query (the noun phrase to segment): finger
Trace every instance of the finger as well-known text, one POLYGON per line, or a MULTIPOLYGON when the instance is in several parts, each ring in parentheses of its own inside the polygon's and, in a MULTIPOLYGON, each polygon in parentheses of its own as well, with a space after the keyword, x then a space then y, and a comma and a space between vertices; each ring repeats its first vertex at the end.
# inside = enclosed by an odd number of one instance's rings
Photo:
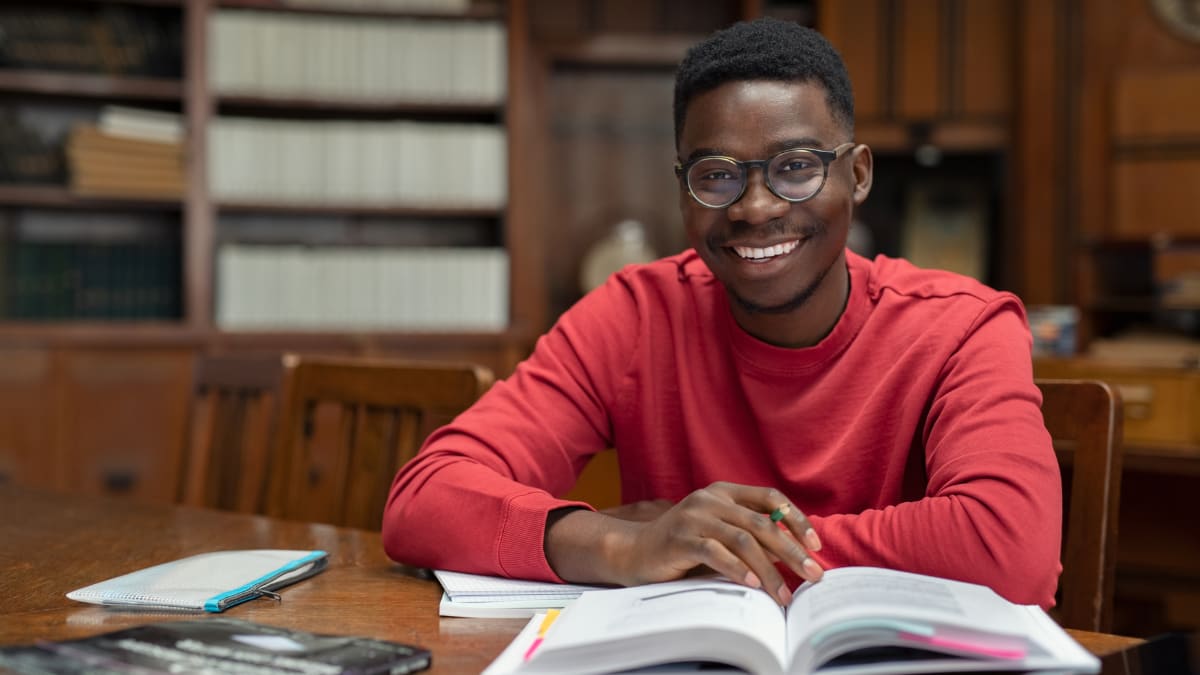
POLYGON ((741 509, 740 513, 736 514, 731 524, 749 531, 758 539, 768 555, 780 560, 802 578, 812 581, 817 581, 824 575, 821 566, 810 556, 808 551, 794 535, 791 531, 779 526, 790 509, 780 509, 786 514, 777 519, 773 519, 748 509, 741 509))
POLYGON ((752 532, 767 551, 782 561, 802 578, 817 582, 823 575, 823 570, 818 562, 809 555, 808 546, 815 543, 819 549, 820 543, 806 515, 788 501, 778 490, 740 486, 733 496, 744 508, 727 512, 726 520, 736 527, 752 532))
POLYGON ((774 521, 783 524, 808 549, 815 552, 820 550, 822 545, 819 536, 806 515, 793 504, 783 493, 776 489, 726 484, 725 488, 730 490, 732 499, 742 505, 768 515, 774 521))
POLYGON ((820 539, 808 518, 803 512, 785 501, 776 506, 771 513, 771 519, 782 525, 795 535, 804 545, 808 549, 815 552, 821 549, 820 539))
MULTIPOLYGON (((734 556, 759 580, 762 588, 782 605, 786 606, 791 601, 791 593, 775 565, 769 560, 767 552, 756 534, 722 520, 712 524, 706 538, 717 543, 734 556)), ((710 553, 714 550, 709 546, 710 553)), ((739 577, 729 577, 735 580, 739 577)))
POLYGON ((697 537, 695 544, 697 559, 705 561, 693 568, 693 574, 702 575, 706 572, 718 574, 743 585, 758 589, 763 587, 761 579, 739 558, 718 541, 708 537, 697 537))

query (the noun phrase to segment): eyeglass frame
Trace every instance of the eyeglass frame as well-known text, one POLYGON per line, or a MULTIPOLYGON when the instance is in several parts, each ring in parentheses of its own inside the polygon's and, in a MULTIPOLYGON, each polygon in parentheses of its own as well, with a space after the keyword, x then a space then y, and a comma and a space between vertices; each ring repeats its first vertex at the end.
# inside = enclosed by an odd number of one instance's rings
POLYGON ((762 170, 765 185, 772 194, 790 203, 800 203, 816 197, 822 190, 827 181, 830 164, 858 145, 853 141, 848 141, 829 150, 799 147, 787 148, 765 159, 744 161, 722 155, 704 155, 693 158, 684 163, 676 162, 673 168, 677 177, 683 179, 684 185, 692 199, 703 207, 713 209, 728 208, 741 199, 749 184, 749 170, 756 167, 762 170), (790 198, 779 193, 772 184, 767 168, 778 156, 802 150, 809 152, 821 159, 823 170, 821 183, 813 193, 802 198, 796 199, 790 198), (700 162, 715 159, 726 160, 737 166, 744 173, 741 188, 735 197, 723 205, 715 206, 706 203, 697 197, 693 190, 687 175, 692 166, 700 162))

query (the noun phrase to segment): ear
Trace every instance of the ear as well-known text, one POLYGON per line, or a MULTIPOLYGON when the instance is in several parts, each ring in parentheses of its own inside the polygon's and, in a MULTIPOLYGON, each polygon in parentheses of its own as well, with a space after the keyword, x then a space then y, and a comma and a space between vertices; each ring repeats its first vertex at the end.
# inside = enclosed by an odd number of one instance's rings
POLYGON ((853 201, 856 206, 862 204, 869 194, 873 181, 873 156, 869 146, 860 143, 852 151, 852 168, 854 179, 853 201))

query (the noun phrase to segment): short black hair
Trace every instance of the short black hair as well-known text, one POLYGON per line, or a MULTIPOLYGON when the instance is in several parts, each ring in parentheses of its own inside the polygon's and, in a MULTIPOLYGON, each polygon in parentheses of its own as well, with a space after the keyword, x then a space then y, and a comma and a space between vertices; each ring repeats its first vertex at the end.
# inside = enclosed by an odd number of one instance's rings
POLYGON ((738 23, 716 32, 688 50, 676 73, 674 96, 675 141, 677 146, 684 123, 688 105, 694 97, 731 81, 766 80, 819 83, 825 88, 829 107, 835 121, 841 124, 852 134, 854 127, 854 107, 851 83, 842 58, 826 38, 816 31, 794 22, 766 17, 738 23))

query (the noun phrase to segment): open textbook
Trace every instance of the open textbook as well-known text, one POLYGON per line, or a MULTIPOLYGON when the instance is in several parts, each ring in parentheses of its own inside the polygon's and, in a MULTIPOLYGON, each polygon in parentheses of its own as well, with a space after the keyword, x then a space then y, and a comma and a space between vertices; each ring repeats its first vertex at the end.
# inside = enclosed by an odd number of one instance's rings
POLYGON ((831 673, 842 675, 998 671, 1099 672, 1100 662, 1075 642, 1038 607, 1012 604, 984 586, 877 568, 852 567, 829 570, 821 582, 800 587, 785 612, 764 592, 717 579, 693 579, 628 588, 585 592, 550 624, 542 615, 536 616, 486 671, 485 675, 549 673, 604 673, 672 664, 716 663, 763 675, 831 673))

